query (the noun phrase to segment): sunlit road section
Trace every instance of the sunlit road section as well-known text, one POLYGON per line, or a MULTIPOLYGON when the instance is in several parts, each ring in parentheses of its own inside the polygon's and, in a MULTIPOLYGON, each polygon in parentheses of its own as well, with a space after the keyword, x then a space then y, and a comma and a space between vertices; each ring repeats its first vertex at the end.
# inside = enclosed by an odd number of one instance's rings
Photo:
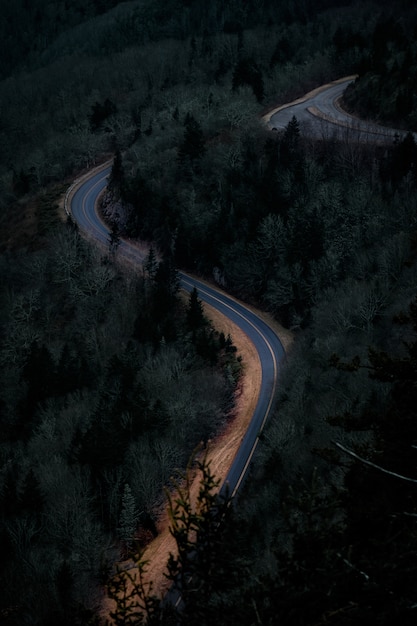
MULTIPOLYGON (((285 356, 284 349, 277 335, 268 324, 243 304, 221 291, 185 274, 180 272, 181 287, 189 293, 196 286, 201 301, 210 305, 226 316, 243 331, 254 344, 259 354, 262 373, 259 397, 252 419, 221 488, 221 493, 234 497, 243 482, 263 428, 271 412, 277 387, 277 382, 279 367, 285 356)), ((107 167, 85 178, 75 188, 68 202, 68 211, 81 230, 91 238, 109 247, 109 229, 97 214, 97 199, 106 186, 111 167, 107 167)), ((139 265, 143 262, 144 256, 134 245, 122 239, 116 253, 139 265)))

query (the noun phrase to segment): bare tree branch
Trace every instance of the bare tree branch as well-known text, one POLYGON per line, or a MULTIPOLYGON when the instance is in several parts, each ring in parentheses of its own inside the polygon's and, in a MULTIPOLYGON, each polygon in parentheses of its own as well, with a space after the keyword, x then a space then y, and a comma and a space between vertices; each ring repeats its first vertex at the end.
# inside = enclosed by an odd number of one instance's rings
POLYGON ((335 446, 336 446, 347 454, 367 465, 368 465, 382 472, 397 478, 413 483, 417 483, 417 479, 410 478, 391 471, 386 469, 371 462, 361 457, 341 444, 337 442, 333 442, 335 446))
POLYGON ((337 553, 337 556, 342 559, 342 560, 347 566, 356 571, 365 578, 366 582, 370 580, 370 576, 363 571, 359 569, 339 553, 337 553))

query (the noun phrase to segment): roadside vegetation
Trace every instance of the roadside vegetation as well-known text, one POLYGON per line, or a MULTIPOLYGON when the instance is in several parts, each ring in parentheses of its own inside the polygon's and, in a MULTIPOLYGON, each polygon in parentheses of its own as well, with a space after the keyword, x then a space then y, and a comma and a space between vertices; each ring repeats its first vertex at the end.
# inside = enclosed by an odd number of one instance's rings
POLYGON ((359 30, 340 30, 336 35, 335 42, 338 49, 342 50, 346 47, 360 50, 361 60, 358 66, 358 77, 353 87, 347 90, 344 100, 346 106, 361 116, 372 119, 393 127, 410 131, 417 131, 417 76, 416 9, 412 2, 408 2, 407 13, 408 19, 402 19, 402 13, 392 16, 388 13, 382 14, 369 39, 363 38, 359 30))
POLYGON ((116 624, 157 623, 271 625, 415 624, 416 607, 416 489, 417 201, 417 147, 411 133, 383 147, 304 135, 295 118, 282 133, 267 131, 260 119, 265 110, 340 76, 358 72, 359 78, 344 100, 357 114, 413 130, 416 9, 405 0, 392 16, 390 3, 288 2, 131 2, 31 3, 6 3, 7 29, 0 40, 9 52, 1 56, 0 257, 0 543, 0 621, 7 625, 95 624, 104 588, 119 598, 124 579, 115 577, 111 566, 122 556, 138 556, 155 531, 153 513, 166 485, 174 486, 198 441, 206 441, 230 415, 241 366, 230 338, 219 334, 205 317, 196 291, 186 301, 179 296, 177 267, 195 272, 270 313, 297 337, 283 369, 275 411, 266 428, 237 507, 218 507, 219 519, 211 512, 215 479, 203 462, 200 510, 190 509, 185 491, 171 497, 171 524, 182 553, 168 562, 173 580, 193 572, 184 612, 173 616, 137 582, 146 614, 129 616, 119 603, 115 615, 116 624), (83 240, 72 221, 61 222, 58 204, 69 180, 109 156, 114 156, 111 183, 100 208, 113 227, 108 250, 97 251, 83 240), (152 243, 143 271, 128 271, 118 262, 117 241, 121 234, 152 243), (20 22, 25 25, 20 48, 9 43, 20 22), (385 116, 373 104, 391 100, 385 116), (377 90, 389 80, 391 97, 377 90))
POLYGON ((204 316, 196 291, 186 301, 178 295, 178 278, 169 258, 157 263, 151 254, 143 272, 129 273, 107 255, 101 255, 85 243, 72 224, 57 227, 37 252, 3 255, 1 268, 2 342, 1 353, 1 471, 2 616, 20 624, 34 615, 40 623, 81 621, 98 602, 98 580, 104 580, 109 566, 147 543, 155 531, 155 508, 162 501, 163 489, 186 462, 197 442, 209 440, 230 415, 240 367, 231 339, 216 332, 204 316))

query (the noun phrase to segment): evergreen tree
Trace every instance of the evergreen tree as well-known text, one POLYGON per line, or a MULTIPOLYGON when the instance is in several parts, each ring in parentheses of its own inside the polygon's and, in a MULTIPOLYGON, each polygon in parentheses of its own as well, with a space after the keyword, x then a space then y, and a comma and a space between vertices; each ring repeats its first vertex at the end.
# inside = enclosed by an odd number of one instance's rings
POLYGON ((44 502, 44 498, 41 491, 38 479, 32 467, 30 468, 23 481, 21 486, 19 498, 20 504, 23 510, 30 512, 32 515, 40 517, 40 513, 44 502))
POLYGON ((152 282, 156 281, 155 280, 159 264, 157 260, 155 250, 153 246, 151 245, 147 256, 144 263, 145 276, 152 282))
POLYGON ((105 121, 107 119, 112 115, 117 114, 117 108, 115 104, 107 97, 103 104, 97 102, 93 105, 91 114, 89 115, 90 127, 93 132, 96 132, 102 128, 105 121))
POLYGON ((169 579, 174 583, 168 595, 168 601, 175 601, 180 608, 179 617, 181 624, 209 624, 216 614, 214 596, 222 591, 217 579, 225 580, 224 563, 225 550, 222 540, 222 526, 230 512, 230 501, 227 496, 220 496, 218 492, 219 480, 212 474, 206 452, 202 460, 195 460, 195 452, 191 458, 182 482, 175 482, 175 495, 166 490, 168 501, 168 510, 170 521, 170 531, 176 541, 177 555, 170 554, 167 566, 169 579), (200 475, 199 491, 195 501, 191 493, 191 479, 193 472, 192 466, 194 462, 200 475))
POLYGON ((410 173, 412 176, 415 183, 417 182, 417 145, 412 133, 408 132, 402 140, 395 144, 392 150, 388 171, 388 174, 393 182, 397 184, 406 176, 410 173))
POLYGON ((134 496, 133 495, 130 486, 126 483, 124 487, 121 506, 121 510, 119 520, 118 534, 124 545, 124 549, 128 554, 132 547, 134 539, 134 534, 137 527, 139 516, 134 496))
POLYGON ((193 164, 203 156, 205 152, 205 142, 203 132, 200 125, 191 113, 187 113, 184 123, 184 127, 185 127, 183 140, 178 149, 178 155, 181 163, 189 161, 193 164))
MULTIPOLYGON (((39 345, 36 341, 32 343, 22 373, 22 379, 27 383, 27 389, 26 398, 21 407, 23 414, 26 418, 32 417, 33 413, 40 402, 55 394, 55 390, 53 384, 55 372, 55 364, 48 348, 45 344, 39 345)), ((30 427, 30 421, 25 421, 25 428, 30 427)))
POLYGON ((123 173, 122 156, 120 150, 117 150, 114 157, 111 172, 108 181, 108 187, 114 191, 119 191, 123 181, 123 173))
POLYGON ((289 39, 284 35, 278 41, 275 47, 272 55, 270 61, 270 67, 274 67, 277 64, 284 64, 289 60, 291 52, 291 48, 289 39))
POLYGON ((261 69, 258 66, 254 59, 242 58, 238 62, 233 72, 232 85, 234 90, 243 85, 249 85, 252 89, 255 96, 258 102, 262 102, 264 95, 264 86, 261 69))
POLYGON ((302 154, 300 142, 300 125, 295 115, 286 126, 280 145, 280 156, 282 164, 287 168, 292 169, 300 165, 301 156, 302 154))
POLYGON ((198 290, 194 287, 190 294, 188 307, 187 310, 187 323, 190 330, 195 334, 197 330, 207 325, 208 322, 204 315, 203 305, 201 301, 198 297, 198 290))
POLYGON ((145 582, 146 564, 143 560, 139 559, 132 570, 121 570, 108 581, 107 586, 108 595, 116 604, 115 609, 111 611, 110 616, 115 626, 157 626, 163 624, 167 626, 175 626, 175 611, 170 607, 162 603, 160 599, 153 593, 153 582, 145 582))
POLYGON ((113 219, 111 224, 111 228, 109 236, 109 249, 112 255, 115 255, 119 246, 121 242, 121 236, 119 224, 117 219, 113 219))

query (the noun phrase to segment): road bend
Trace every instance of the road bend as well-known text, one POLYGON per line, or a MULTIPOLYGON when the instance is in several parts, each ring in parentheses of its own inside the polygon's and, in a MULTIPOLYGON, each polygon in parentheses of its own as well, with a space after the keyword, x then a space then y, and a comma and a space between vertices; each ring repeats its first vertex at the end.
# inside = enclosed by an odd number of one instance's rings
POLYGON ((296 117, 303 134, 313 137, 326 140, 356 141, 362 143, 384 143, 391 142, 397 137, 402 138, 407 132, 390 128, 359 118, 348 113, 341 107, 340 102, 344 91, 355 80, 356 76, 349 76, 324 85, 308 93, 303 97, 279 107, 262 117, 271 130, 284 130, 293 117, 296 117))
MULTIPOLYGON (((279 368, 285 357, 285 351, 276 333, 266 322, 240 302, 220 290, 184 273, 180 273, 181 287, 189 293, 194 287, 198 290, 200 299, 225 315, 245 333, 258 351, 262 372, 260 393, 251 421, 220 490, 220 494, 235 497, 243 483, 265 424, 272 411, 277 388, 279 368)), ((350 76, 318 88, 295 101, 278 107, 262 118, 269 129, 283 130, 294 115, 297 119, 303 134, 326 139, 357 140, 367 142, 388 141, 403 133, 363 121, 346 113, 339 104, 343 92, 355 77, 350 76)), ((108 249, 110 231, 97 212, 98 198, 106 187, 111 165, 97 168, 70 187, 65 200, 65 208, 86 235, 108 249)), ((144 254, 128 241, 121 239, 118 251, 123 257, 138 265, 144 262, 144 254)), ((181 593, 171 588, 169 592, 171 603, 177 606, 181 603, 181 593)))
MULTIPOLYGON (((262 431, 272 409, 276 393, 279 368, 285 356, 285 351, 279 338, 271 327, 261 318, 243 304, 214 287, 208 285, 180 271, 181 288, 190 293, 194 287, 198 290, 200 300, 210 305, 226 316, 243 331, 254 344, 259 355, 262 373, 259 397, 252 419, 219 492, 234 497, 243 483, 262 431)), ((109 166, 83 179, 72 192, 68 202, 68 211, 81 230, 90 238, 109 248, 109 229, 99 215, 97 209, 97 200, 106 187, 111 167, 109 166)), ((145 255, 127 240, 121 239, 117 254, 138 265, 143 263, 145 255)))

